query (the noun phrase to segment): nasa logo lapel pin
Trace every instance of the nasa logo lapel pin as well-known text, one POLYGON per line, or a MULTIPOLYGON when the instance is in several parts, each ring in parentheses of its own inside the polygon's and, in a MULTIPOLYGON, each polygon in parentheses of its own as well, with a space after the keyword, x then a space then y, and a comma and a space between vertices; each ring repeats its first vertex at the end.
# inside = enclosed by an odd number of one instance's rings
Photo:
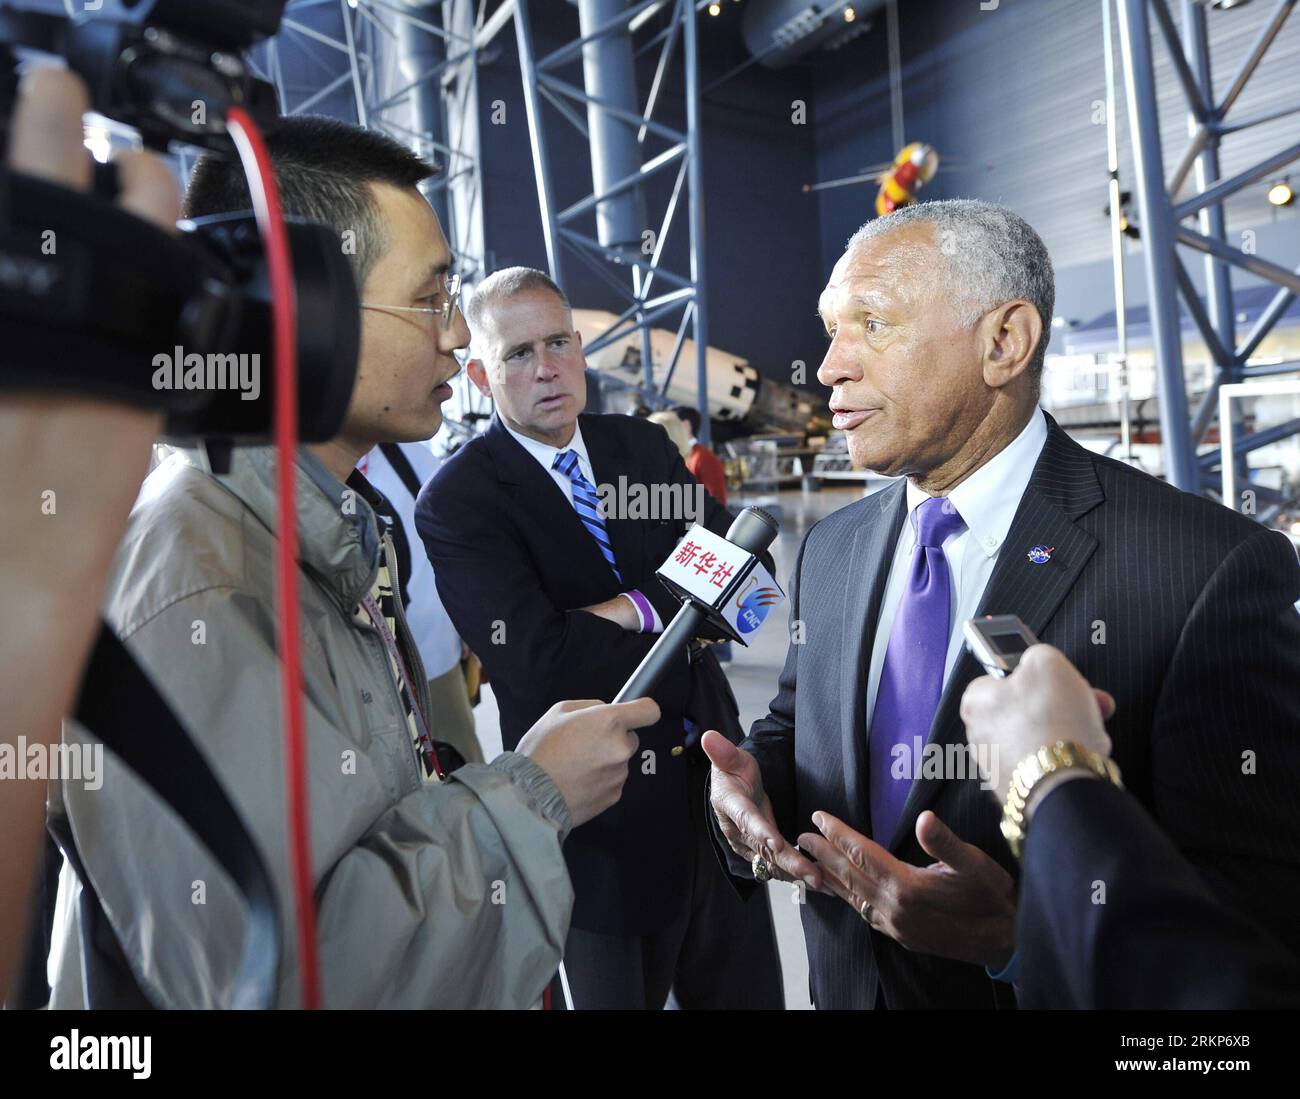
POLYGON ((1049 562, 1056 547, 1049 547, 1041 545, 1035 545, 1028 552, 1026 556, 1029 561, 1037 565, 1042 565, 1049 562))

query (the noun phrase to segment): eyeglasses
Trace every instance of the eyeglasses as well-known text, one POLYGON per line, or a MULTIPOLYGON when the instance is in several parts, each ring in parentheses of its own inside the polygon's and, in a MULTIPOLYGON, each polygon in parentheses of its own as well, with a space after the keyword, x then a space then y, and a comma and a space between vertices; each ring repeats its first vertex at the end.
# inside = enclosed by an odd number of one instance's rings
POLYGON ((449 325, 452 313, 458 304, 462 286, 461 274, 454 273, 444 276, 443 292, 447 298, 439 307, 416 307, 376 304, 362 302, 360 308, 381 311, 410 313, 437 316, 441 327, 444 331, 449 325))

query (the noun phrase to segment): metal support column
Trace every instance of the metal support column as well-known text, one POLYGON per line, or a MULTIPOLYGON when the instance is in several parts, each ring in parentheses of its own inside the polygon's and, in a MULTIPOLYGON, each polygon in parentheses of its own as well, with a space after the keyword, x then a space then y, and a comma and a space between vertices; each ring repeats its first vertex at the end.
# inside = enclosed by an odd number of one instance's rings
POLYGON ((1121 46, 1128 96, 1129 126, 1133 144, 1135 184, 1141 222, 1153 343, 1156 351, 1156 371, 1166 475, 1171 484, 1188 491, 1200 492, 1201 480, 1189 434, 1189 415, 1183 369, 1175 263, 1175 222, 1165 186, 1149 22, 1145 0, 1118 0, 1121 46))
MULTIPOLYGON (((636 130, 624 118, 636 115, 636 77, 631 33, 620 19, 627 7, 626 0, 578 0, 579 24, 583 39, 582 60, 585 90, 591 98, 586 107, 593 193, 606 196, 596 205, 596 235, 601 244, 618 249, 640 249, 644 219, 639 185, 614 191, 620 180, 637 175, 641 165, 641 153, 636 130), (605 104, 619 108, 623 118, 597 104, 605 104), (607 33, 597 34, 606 23, 614 26, 607 33)), ((655 386, 649 328, 644 325, 644 312, 638 312, 637 319, 641 324, 641 350, 644 387, 649 390, 655 386)), ((642 271, 634 267, 631 272, 634 294, 642 295, 642 271)))
POLYGON ((695 287, 693 316, 699 409, 701 422, 699 441, 705 447, 711 446, 711 434, 707 403, 707 307, 702 166, 700 150, 700 134, 702 123, 700 115, 698 43, 698 32, 695 8, 684 0, 679 1, 686 16, 683 36, 686 84, 689 185, 692 199, 689 210, 690 232, 690 261, 691 279, 695 287))
POLYGON ((476 23, 474 0, 443 0, 444 25, 456 43, 450 51, 447 70, 442 77, 442 96, 447 124, 446 141, 448 148, 446 183, 451 226, 448 231, 462 277, 467 285, 476 285, 488 273, 484 222, 478 86, 478 60, 481 47, 476 23))
POLYGON ((628 302, 609 328, 584 344, 590 353, 635 333, 640 334, 643 401, 653 406, 667 404, 666 389, 681 352, 688 323, 694 335, 702 443, 710 440, 707 392, 707 328, 703 231, 699 70, 695 0, 582 0, 580 37, 539 58, 535 50, 527 0, 516 0, 516 23, 522 79, 548 259, 552 276, 562 284, 561 244, 628 302), (562 210, 557 210, 546 156, 543 100, 587 138, 592 150, 593 193, 562 210), (668 25, 649 40, 661 50, 652 85, 642 101, 636 85, 632 37, 653 16, 667 9, 668 25), (682 55, 686 125, 680 130, 654 118, 679 41, 682 55), (671 271, 663 261, 664 244, 681 203, 687 206, 690 277, 671 271), (674 169, 677 177, 658 226, 650 224, 639 204, 643 186, 653 174, 674 169), (678 336, 667 362, 655 363, 651 359, 650 327, 663 322, 677 314, 678 336), (583 88, 561 77, 558 71, 584 61, 585 81, 583 88), (640 243, 648 229, 653 233, 649 254, 640 243), (573 106, 585 107, 585 121, 573 106))
POLYGON ((564 281, 557 220, 551 196, 553 192, 550 182, 545 135, 541 120, 541 105, 538 93, 538 79, 528 0, 516 0, 515 23, 524 99, 545 246, 550 276, 563 288, 564 281))
POLYGON ((1105 71, 1109 213, 1113 280, 1115 293, 1117 350, 1115 364, 1120 407, 1120 438, 1124 461, 1134 462, 1132 435, 1125 280, 1122 196, 1119 173, 1118 130, 1116 115, 1115 67, 1112 22, 1112 0, 1102 0, 1103 30, 1103 46, 1105 71))
MULTIPOLYGON (((1206 313, 1218 339, 1211 349, 1214 360, 1207 400, 1212 402, 1219 383, 1236 383, 1241 377, 1240 366, 1232 352, 1236 342, 1235 314, 1229 264, 1208 253, 1204 262, 1206 281, 1206 313)), ((1183 0, 1182 15, 1185 48, 1196 90, 1200 98, 1199 110, 1188 109, 1188 138, 1195 139, 1199 127, 1214 110, 1214 95, 1205 6, 1189 0, 1183 0)), ((1219 150, 1221 138, 1216 127, 1212 127, 1195 165, 1196 189, 1202 193, 1220 180, 1219 150)), ((1199 216, 1200 228, 1204 235, 1226 243, 1226 226, 1223 205, 1218 203, 1201 209, 1199 216)), ((1196 422, 1192 434, 1193 448, 1201 442, 1205 430, 1196 422)), ((1232 405, 1230 411, 1240 432, 1240 405, 1232 405)), ((1245 479, 1247 466, 1244 456, 1238 461, 1238 475, 1245 479)))
MULTIPOLYGON (((397 42, 397 65, 403 79, 410 84, 410 112, 411 128, 419 135, 428 135, 428 141, 418 137, 410 139, 417 154, 429 160, 446 160, 438 151, 447 146, 444 110, 437 74, 444 68, 446 56, 444 39, 424 30, 412 19, 399 21, 396 28, 397 42)), ((450 232, 451 220, 445 185, 428 189, 427 195, 445 229, 450 232)), ((440 20, 438 0, 429 1, 411 8, 411 15, 430 24, 440 20)))
MULTIPOLYGON (((289 0, 279 34, 249 60, 276 84, 282 114, 328 113, 390 135, 441 166, 442 173, 423 187, 444 229, 464 281, 471 286, 485 275, 484 238, 477 77, 480 53, 507 22, 513 9, 512 0, 500 4, 489 21, 482 21, 484 3, 467 0, 289 0), (296 57, 296 83, 286 78, 285 58, 296 57), (299 94, 305 77, 317 85, 305 94, 299 94)), ((459 381, 448 419, 450 431, 463 434, 470 431, 454 417, 479 410, 484 400, 465 379, 459 381)))
MULTIPOLYGON (((1198 455, 1196 451, 1217 411, 1240 416, 1230 402, 1215 401, 1222 385, 1234 386, 1259 372, 1248 361, 1300 288, 1300 278, 1288 268, 1228 244, 1223 203, 1234 194, 1300 158, 1300 144, 1291 145, 1227 179, 1220 179, 1219 146, 1225 136, 1294 112, 1294 105, 1266 110, 1249 118, 1229 120, 1228 114, 1299 0, 1279 0, 1235 73, 1222 100, 1215 102, 1211 67, 1209 13, 1204 4, 1183 0, 1181 37, 1165 0, 1118 0, 1125 78, 1129 93, 1129 118, 1145 259, 1167 473, 1172 483, 1195 492, 1215 485, 1210 473, 1228 454, 1229 486, 1248 476, 1245 456, 1257 447, 1246 441, 1198 455), (1189 140, 1167 187, 1165 183, 1148 14, 1154 14, 1169 48, 1173 71, 1187 100, 1189 140), (1215 372, 1195 414, 1189 421, 1177 301, 1179 295, 1214 360, 1215 372), (1245 269, 1279 286, 1279 291, 1243 341, 1238 344, 1229 265, 1245 269), (1205 255, 1206 299, 1204 306, 1176 250, 1178 243, 1205 255), (1196 195, 1179 198, 1194 167, 1196 195), (1199 221, 1197 231, 1184 223, 1195 214, 1199 221)), ((1270 440, 1296 433, 1296 425, 1288 422, 1257 433, 1270 440)), ((1221 437, 1233 438, 1241 428, 1231 419, 1219 424, 1221 437)), ((1212 16, 1232 20, 1231 12, 1212 16)))

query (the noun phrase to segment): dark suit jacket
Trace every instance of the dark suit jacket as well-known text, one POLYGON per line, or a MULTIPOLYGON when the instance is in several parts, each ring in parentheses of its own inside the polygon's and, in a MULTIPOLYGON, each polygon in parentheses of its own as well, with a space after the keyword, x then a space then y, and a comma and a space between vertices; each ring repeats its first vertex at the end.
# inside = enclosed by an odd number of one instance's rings
MULTIPOLYGON (((690 525, 681 519, 608 517, 606 526, 623 581, 619 584, 589 532, 550 475, 495 419, 487 430, 448 460, 418 498, 415 523, 430 557, 442 601, 458 631, 485 665, 500 708, 503 743, 509 751, 548 708, 563 699, 613 698, 658 637, 634 633, 579 609, 610 599, 625 589, 641 590, 666 624, 681 606, 654 575, 690 525)), ((684 649, 679 666, 653 694, 663 713, 659 725, 638 731, 640 743, 620 802, 571 834, 564 846, 576 893, 573 926, 606 934, 648 934, 665 927, 684 901, 691 864, 687 780, 690 753, 671 754, 684 744, 683 716, 742 739, 734 697, 711 652, 690 665, 684 649), (654 752, 653 772, 642 763, 646 749, 654 752)), ((654 423, 619 415, 582 415, 579 422, 598 484, 680 485, 693 492, 697 486, 665 431, 654 423)), ((726 509, 704 493, 704 524, 724 535, 732 519, 726 509)))
POLYGON ((1050 791, 1035 811, 1025 847, 1017 917, 1018 987, 1021 1006, 1056 1008, 1300 1008, 1300 962, 1254 923, 1216 901, 1191 866, 1135 800, 1107 782, 1078 778, 1050 791))
MULTIPOLYGON (((1286 536, 1077 445, 1049 418, 1048 437, 982 598, 979 614, 1016 614, 1039 638, 1063 650, 1090 682, 1113 693, 1119 706, 1108 727, 1124 782, 1216 892, 1294 946, 1300 905, 1300 794, 1300 618, 1292 604, 1300 595, 1300 563, 1286 536), (1036 544, 1056 547, 1048 564, 1033 564, 1025 555, 1036 544)), ((784 836, 810 829, 810 814, 822 808, 870 834, 864 697, 870 654, 893 550, 907 511, 902 481, 820 521, 805 536, 791 586, 791 616, 804 622, 804 644, 790 646, 769 715, 756 722, 743 746, 756 756, 784 836)), ((1011 1006, 1010 986, 989 980, 982 968, 905 950, 837 899, 809 893, 803 912, 813 1000, 818 1007, 875 1007, 878 982, 889 1007, 1011 1006)), ((916 817, 929 807, 960 836, 1015 872, 994 803, 977 778, 916 780, 895 833, 882 841, 895 856, 919 866, 930 862, 915 840, 916 817)), ((980 668, 964 650, 944 690, 929 737, 932 744, 965 744, 959 699, 980 668)))

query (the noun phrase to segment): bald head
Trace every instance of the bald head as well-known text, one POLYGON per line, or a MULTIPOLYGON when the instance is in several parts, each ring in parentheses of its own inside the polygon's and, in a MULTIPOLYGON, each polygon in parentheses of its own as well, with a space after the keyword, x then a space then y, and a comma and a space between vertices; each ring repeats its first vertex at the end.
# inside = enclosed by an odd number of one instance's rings
POLYGON ((472 336, 471 358, 482 358, 490 335, 495 314, 502 306, 523 295, 548 294, 556 297, 565 310, 571 312, 570 304, 562 289, 545 272, 532 268, 516 266, 496 271, 480 282, 474 290, 465 312, 472 336))

